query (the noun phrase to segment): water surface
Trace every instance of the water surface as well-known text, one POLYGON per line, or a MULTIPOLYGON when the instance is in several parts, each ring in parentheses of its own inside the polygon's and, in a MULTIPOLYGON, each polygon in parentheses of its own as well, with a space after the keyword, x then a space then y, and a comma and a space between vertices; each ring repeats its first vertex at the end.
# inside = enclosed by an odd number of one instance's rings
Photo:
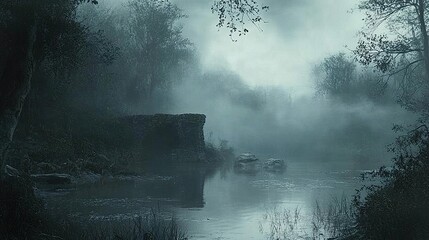
POLYGON ((253 175, 246 175, 234 173, 231 169, 226 169, 210 172, 197 168, 181 171, 173 175, 145 177, 116 182, 100 183, 63 190, 48 191, 43 193, 49 208, 53 210, 64 211, 72 217, 84 221, 123 221, 146 213, 152 209, 161 209, 164 217, 169 218, 174 215, 185 228, 191 239, 263 239, 265 235, 260 230, 267 223, 262 216, 274 208, 294 210, 298 208, 305 219, 310 219, 316 200, 322 205, 328 204, 334 197, 351 196, 361 184, 360 177, 362 170, 335 169, 328 169, 312 164, 290 162, 286 171, 282 174, 276 174, 263 172, 253 175))

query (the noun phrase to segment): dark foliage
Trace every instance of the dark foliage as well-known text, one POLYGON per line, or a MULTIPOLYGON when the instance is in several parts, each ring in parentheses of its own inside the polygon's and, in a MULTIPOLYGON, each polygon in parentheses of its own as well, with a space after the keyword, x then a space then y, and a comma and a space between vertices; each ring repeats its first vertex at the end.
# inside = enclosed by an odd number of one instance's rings
POLYGON ((36 239, 36 236, 43 230, 45 221, 45 214, 42 201, 35 196, 32 184, 29 180, 24 177, 6 177, 0 181, 0 239, 36 239))
MULTIPOLYGON (((392 168, 382 168, 371 176, 381 179, 383 185, 373 185, 363 188, 360 193, 356 197, 354 203, 358 211, 357 218, 358 237, 365 239, 429 239, 429 202, 427 201, 429 198, 429 134, 427 126, 421 121, 421 125, 398 138, 395 144, 391 146, 391 151, 395 152, 397 156, 393 159, 394 163, 392 168), (365 191, 365 196, 363 200, 361 198, 365 191)), ((403 130, 403 127, 395 127, 395 130, 403 130)))

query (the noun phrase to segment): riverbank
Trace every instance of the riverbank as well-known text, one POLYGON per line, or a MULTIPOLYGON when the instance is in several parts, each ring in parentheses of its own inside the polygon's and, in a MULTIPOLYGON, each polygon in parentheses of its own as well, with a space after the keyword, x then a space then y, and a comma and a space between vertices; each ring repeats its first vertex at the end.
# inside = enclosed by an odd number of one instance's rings
MULTIPOLYGON (((171 214, 167 217, 151 210, 157 208, 156 204, 146 211, 114 223, 115 227, 108 234, 102 230, 105 226, 100 222, 90 223, 74 217, 65 204, 54 209, 49 204, 50 195, 86 195, 76 189, 88 189, 88 195, 97 196, 97 189, 116 192, 120 196, 128 196, 119 190, 124 186, 131 186, 138 185, 143 186, 143 193, 152 190, 161 194, 165 191, 157 189, 167 189, 176 197, 183 198, 183 206, 193 206, 201 207, 203 203, 203 189, 205 177, 211 174, 233 155, 232 149, 228 147, 214 146, 208 143, 205 149, 206 160, 199 163, 175 164, 169 162, 165 165, 146 166, 133 163, 133 158, 125 159, 126 164, 119 165, 116 161, 101 154, 89 156, 87 160, 66 158, 64 162, 33 162, 25 158, 15 164, 19 166, 27 166, 22 170, 8 167, 11 174, 6 182, 2 182, 0 203, 1 207, 1 223, 0 236, 4 239, 61 239, 112 239, 118 235, 128 239, 140 238, 149 235, 139 234, 148 232, 155 236, 166 236, 153 239, 171 239, 171 235, 178 239, 186 239, 181 226, 177 225, 171 214), (150 222, 145 225, 134 225, 139 217, 150 222), (102 237, 95 237, 99 233, 103 233, 102 237), (138 229, 139 235, 133 235, 138 229), (152 233, 160 230, 161 233, 152 233), (62 229, 59 233, 55 231, 62 229)), ((26 149, 29 152, 41 149, 34 146, 26 149)), ((50 153, 45 150, 44 155, 50 153)), ((19 146, 25 148, 25 144, 19 146)))
POLYGON ((56 240, 60 239, 69 240, 80 239, 84 240, 135 239, 157 239, 168 240, 172 239, 181 240, 187 239, 186 234, 177 224, 173 217, 168 220, 161 218, 158 212, 153 211, 148 214, 136 217, 131 221, 112 224, 103 224, 99 222, 95 222, 88 224, 88 222, 83 223, 71 218, 63 211, 54 213, 46 209, 43 202, 35 193, 31 181, 25 176, 18 177, 6 177, 0 181, 0 238, 7 240, 19 239, 40 240, 56 240))

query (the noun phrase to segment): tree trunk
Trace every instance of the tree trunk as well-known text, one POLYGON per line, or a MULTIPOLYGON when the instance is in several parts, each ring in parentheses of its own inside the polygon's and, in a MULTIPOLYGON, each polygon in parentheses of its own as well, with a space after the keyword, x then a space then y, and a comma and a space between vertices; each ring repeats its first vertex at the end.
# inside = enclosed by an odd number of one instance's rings
POLYGON ((423 54, 425 70, 425 76, 427 81, 429 81, 429 40, 427 30, 427 25, 425 21, 425 1, 423 0, 419 0, 418 9, 418 15, 419 19, 420 29, 422 35, 423 47, 423 54))
POLYGON ((33 48, 36 37, 36 26, 35 22, 30 22, 8 32, 10 39, 8 48, 9 48, 5 63, 6 65, 0 76, 0 161, 1 167, 0 172, 0 176, 4 175, 6 160, 8 149, 13 138, 25 100, 30 90, 30 85, 34 69, 33 48))

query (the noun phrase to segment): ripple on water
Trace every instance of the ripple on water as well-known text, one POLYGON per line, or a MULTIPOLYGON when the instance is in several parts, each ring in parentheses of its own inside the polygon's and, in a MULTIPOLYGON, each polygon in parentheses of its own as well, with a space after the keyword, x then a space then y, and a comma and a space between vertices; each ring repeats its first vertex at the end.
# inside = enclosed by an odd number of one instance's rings
POLYGON ((322 182, 313 182, 315 183, 310 183, 306 185, 307 188, 314 189, 334 189, 334 186, 328 185, 322 182))
POLYGON ((89 220, 90 222, 94 222, 107 221, 107 222, 114 221, 122 221, 131 220, 136 218, 136 215, 134 214, 123 214, 105 215, 98 215, 94 214, 89 216, 89 220))
POLYGON ((251 181, 251 185, 258 188, 267 189, 274 189, 286 191, 291 191, 296 190, 296 185, 290 182, 278 180, 271 180, 267 179, 269 180, 257 180, 251 181))

